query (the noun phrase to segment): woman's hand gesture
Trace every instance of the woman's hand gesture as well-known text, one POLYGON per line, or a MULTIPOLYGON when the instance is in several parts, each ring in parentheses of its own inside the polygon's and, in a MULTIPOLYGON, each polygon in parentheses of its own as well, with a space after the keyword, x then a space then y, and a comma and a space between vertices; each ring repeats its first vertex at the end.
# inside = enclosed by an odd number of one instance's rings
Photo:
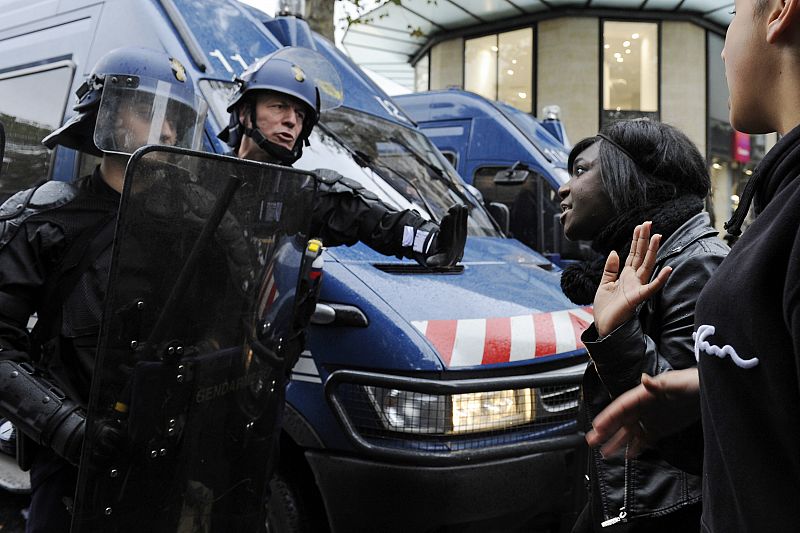
POLYGON ((586 434, 587 443, 592 447, 600 447, 603 455, 608 457, 624 447, 628 457, 634 457, 645 448, 656 444, 661 438, 685 429, 700 418, 699 394, 700 390, 699 375, 696 367, 686 369, 664 372, 655 377, 643 374, 641 378, 641 384, 621 395, 599 413, 592 422, 593 429, 586 434))
POLYGON ((671 267, 664 267, 651 282, 650 278, 655 268, 656 255, 660 244, 661 234, 650 236, 652 222, 648 221, 634 229, 630 252, 621 273, 619 268, 620 263, 618 254, 613 250, 607 259, 600 285, 594 299, 593 310, 595 326, 600 336, 605 336, 634 316, 637 307, 658 291, 666 282, 671 272, 671 267))

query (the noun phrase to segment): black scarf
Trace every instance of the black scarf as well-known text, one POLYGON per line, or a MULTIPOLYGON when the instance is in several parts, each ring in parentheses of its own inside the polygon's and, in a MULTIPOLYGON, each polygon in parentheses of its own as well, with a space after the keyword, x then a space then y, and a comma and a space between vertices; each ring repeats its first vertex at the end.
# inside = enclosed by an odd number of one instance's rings
POLYGON ((574 303, 580 305, 591 305, 601 280, 607 256, 614 249, 620 257, 620 264, 624 264, 629 252, 634 228, 645 221, 652 221, 652 234, 661 234, 663 243, 685 222, 703 210, 705 202, 697 195, 685 195, 654 205, 647 205, 624 213, 612 219, 598 234, 592 242, 592 248, 599 254, 597 258, 568 266, 563 272, 561 280, 562 291, 574 303))

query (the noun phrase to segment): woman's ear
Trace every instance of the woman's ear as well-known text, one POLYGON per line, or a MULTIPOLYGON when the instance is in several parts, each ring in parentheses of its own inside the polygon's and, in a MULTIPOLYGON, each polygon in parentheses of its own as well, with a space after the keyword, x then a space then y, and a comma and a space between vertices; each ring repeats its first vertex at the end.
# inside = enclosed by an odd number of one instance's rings
POLYGON ((777 0, 769 9, 768 14, 767 43, 774 44, 780 40, 788 38, 792 33, 792 31, 797 31, 798 24, 800 24, 800 0, 777 0))

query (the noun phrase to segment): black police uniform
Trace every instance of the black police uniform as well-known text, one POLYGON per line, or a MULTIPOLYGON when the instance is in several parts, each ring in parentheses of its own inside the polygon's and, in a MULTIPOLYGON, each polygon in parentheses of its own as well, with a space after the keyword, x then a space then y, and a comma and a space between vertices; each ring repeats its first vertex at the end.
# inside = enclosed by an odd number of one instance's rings
MULTIPOLYGON (((69 295, 62 295, 64 305, 46 305, 58 296, 59 284, 57 279, 73 265, 63 264, 67 256, 76 257, 78 253, 68 251, 91 244, 86 237, 98 235, 106 226, 113 226, 119 202, 119 194, 108 186, 97 172, 73 184, 49 182, 40 187, 19 193, 8 200, 0 212, 3 219, 0 237, 0 358, 31 364, 79 406, 86 408, 93 368, 94 354, 110 258, 110 239, 104 249, 95 252, 95 258, 82 267, 85 271, 69 295), (35 312, 39 315, 36 339, 30 337, 26 328, 30 315, 35 312), (55 338, 46 339, 45 331, 59 323, 60 330, 55 338)), ((77 470, 47 447, 32 451, 31 479, 32 497, 27 532, 52 532, 69 531, 69 516, 67 507, 74 492, 77 470)), ((43 428, 46 440, 52 440, 54 428, 43 428)), ((13 413, 1 413, 13 419, 13 413)))

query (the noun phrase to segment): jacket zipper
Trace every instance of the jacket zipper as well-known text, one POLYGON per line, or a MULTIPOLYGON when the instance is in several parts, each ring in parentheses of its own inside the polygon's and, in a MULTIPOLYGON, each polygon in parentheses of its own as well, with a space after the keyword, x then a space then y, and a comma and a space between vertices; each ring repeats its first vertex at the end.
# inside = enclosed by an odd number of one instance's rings
MULTIPOLYGON (((627 487, 628 483, 628 469, 627 446, 626 444, 626 452, 624 480, 623 503, 618 515, 601 522, 601 527, 605 528, 618 523, 622 521, 626 521, 627 514, 626 509, 627 505, 628 491, 627 487)), ((591 451, 589 455, 595 459, 595 467, 598 471, 600 467, 597 461, 596 451, 591 451)), ((606 386, 600 374, 595 368, 595 373, 603 386, 606 386)), ((587 419, 590 419, 593 415, 587 405, 587 408, 585 412, 587 419)))
MULTIPOLYGON (((629 461, 627 456, 628 452, 628 445, 626 444, 625 456, 626 455, 624 467, 625 467, 624 476, 623 499, 623 505, 620 507, 618 515, 601 522, 601 527, 605 528, 620 522, 627 522, 627 517, 628 487, 629 461)), ((604 387, 606 386, 600 374, 595 367, 595 373, 604 387)), ((590 410, 587 406, 586 413, 587 418, 591 416, 590 410)), ((595 468, 599 469, 599 465, 595 464, 595 468)), ((593 456, 594 452, 589 454, 593 456)))
POLYGON ((624 469, 623 505, 619 510, 619 514, 602 522, 601 527, 605 528, 616 524, 620 522, 627 522, 627 517, 628 489, 629 460, 627 456, 628 450, 628 446, 626 445, 625 455, 626 454, 624 469))

